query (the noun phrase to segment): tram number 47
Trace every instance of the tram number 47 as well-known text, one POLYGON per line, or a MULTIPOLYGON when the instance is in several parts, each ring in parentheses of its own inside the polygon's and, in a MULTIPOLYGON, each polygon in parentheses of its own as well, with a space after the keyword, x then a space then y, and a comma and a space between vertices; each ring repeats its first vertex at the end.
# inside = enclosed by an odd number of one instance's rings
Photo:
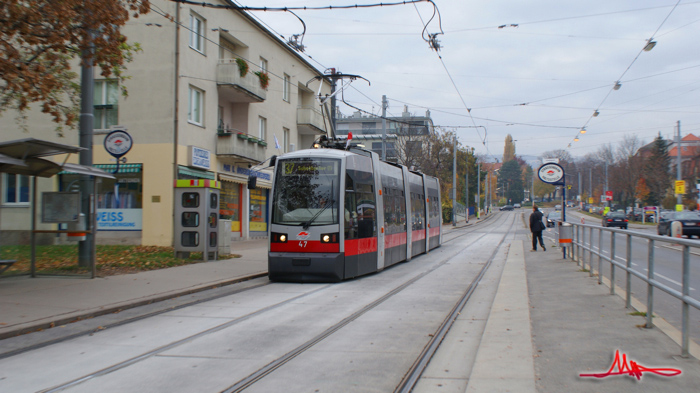
POLYGON ((300 248, 305 248, 307 245, 307 241, 299 241, 299 244, 298 244, 300 248))

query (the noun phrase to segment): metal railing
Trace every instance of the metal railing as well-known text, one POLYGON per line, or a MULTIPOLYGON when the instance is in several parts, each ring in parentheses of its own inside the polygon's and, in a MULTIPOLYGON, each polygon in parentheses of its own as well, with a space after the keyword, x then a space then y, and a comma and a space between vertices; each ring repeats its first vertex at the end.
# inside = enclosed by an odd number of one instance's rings
POLYGON ((682 333, 681 344, 683 357, 687 357, 689 353, 690 335, 689 328, 690 324, 689 311, 690 305, 700 311, 700 301, 689 296, 690 290, 690 248, 700 249, 700 242, 681 238, 673 238, 618 229, 606 228, 586 224, 568 223, 575 227, 572 246, 567 249, 566 255, 577 262, 582 269, 586 270, 586 252, 588 252, 588 267, 589 275, 593 278, 593 259, 597 256, 598 283, 602 285, 602 261, 610 262, 610 294, 615 294, 615 267, 622 269, 626 275, 626 285, 625 292, 626 307, 631 309, 632 295, 631 284, 633 275, 647 284, 646 315, 646 328, 652 328, 654 289, 658 288, 682 302, 682 333), (681 246, 682 274, 681 291, 676 290, 655 279, 654 258, 654 248, 656 243, 665 243, 681 246), (642 238, 648 240, 647 271, 646 275, 632 269, 632 244, 633 238, 642 238), (621 236, 626 237, 625 264, 616 261, 616 238, 621 236), (610 257, 602 254, 602 241, 605 231, 610 237, 610 257), (598 230, 597 247, 598 251, 594 250, 592 242, 594 230, 598 230), (585 236, 588 229, 588 237, 585 236))

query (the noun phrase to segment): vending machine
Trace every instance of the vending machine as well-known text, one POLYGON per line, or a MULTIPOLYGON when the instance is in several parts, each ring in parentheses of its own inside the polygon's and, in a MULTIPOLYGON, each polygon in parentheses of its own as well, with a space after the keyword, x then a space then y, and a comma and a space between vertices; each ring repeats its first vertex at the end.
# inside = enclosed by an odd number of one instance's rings
POLYGON ((220 182, 212 180, 197 179, 199 180, 175 180, 175 232, 174 247, 177 258, 187 258, 191 252, 201 252, 203 261, 218 259, 218 226, 220 182))

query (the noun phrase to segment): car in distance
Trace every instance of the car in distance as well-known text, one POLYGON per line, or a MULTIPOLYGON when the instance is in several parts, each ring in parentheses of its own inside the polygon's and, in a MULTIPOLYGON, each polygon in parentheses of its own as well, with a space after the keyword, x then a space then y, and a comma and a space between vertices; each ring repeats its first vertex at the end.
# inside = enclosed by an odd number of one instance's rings
POLYGON ((602 227, 619 227, 623 229, 628 229, 628 220, 627 216, 624 211, 620 212, 611 212, 605 215, 602 220, 602 227))
POLYGON ((556 205, 555 206, 555 210, 557 211, 562 210, 562 205, 558 204, 556 205))
POLYGON ((517 203, 516 203, 512 206, 515 208, 521 208, 521 204, 517 203))
POLYGON ((682 226, 682 235, 687 235, 689 239, 693 236, 700 237, 700 213, 696 211, 682 211, 678 212, 672 212, 660 215, 659 221, 657 225, 657 233, 660 235, 665 235, 672 236, 671 227, 671 223, 675 221, 681 222, 682 226))
POLYGON ((546 221, 546 226, 548 227, 552 227, 556 226, 556 222, 561 221, 562 217, 562 215, 560 211, 552 211, 547 214, 546 221))
POLYGON ((505 211, 510 211, 514 210, 514 207, 511 205, 505 205, 499 208, 501 209, 498 210, 505 211))

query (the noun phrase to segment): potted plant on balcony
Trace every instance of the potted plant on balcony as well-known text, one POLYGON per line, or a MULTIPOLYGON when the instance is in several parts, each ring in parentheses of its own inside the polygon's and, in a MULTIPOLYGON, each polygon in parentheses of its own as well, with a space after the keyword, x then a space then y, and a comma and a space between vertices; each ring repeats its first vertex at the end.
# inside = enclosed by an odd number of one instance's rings
POLYGON ((238 58, 235 60, 238 66, 240 75, 241 77, 245 77, 249 69, 249 67, 248 63, 244 60, 240 58, 238 58))
POLYGON ((243 139, 246 140, 248 139, 248 135, 242 132, 238 132, 237 135, 239 139, 243 139))
POLYGON ((257 71, 253 74, 257 75, 260 81, 260 85, 263 89, 267 90, 269 83, 270 80, 269 75, 267 72, 257 71))

